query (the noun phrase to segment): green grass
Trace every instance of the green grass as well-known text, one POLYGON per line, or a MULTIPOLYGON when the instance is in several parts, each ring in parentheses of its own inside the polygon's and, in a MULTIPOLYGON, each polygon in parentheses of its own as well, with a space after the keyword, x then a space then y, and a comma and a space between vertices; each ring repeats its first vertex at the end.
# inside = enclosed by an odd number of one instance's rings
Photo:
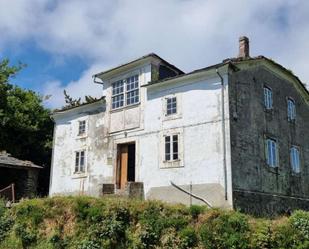
POLYGON ((275 219, 266 219, 256 218, 233 211, 210 209, 198 206, 186 207, 182 205, 170 205, 157 201, 143 201, 113 198, 95 198, 83 196, 81 197, 60 197, 26 200, 16 205, 11 209, 5 209, 0 201, 0 248, 7 249, 27 248, 32 249, 95 249, 99 248, 122 249, 164 248, 179 249, 195 248, 216 249, 281 249, 285 248, 292 249, 309 249, 309 212, 299 211, 294 212, 290 217, 279 217, 275 219))

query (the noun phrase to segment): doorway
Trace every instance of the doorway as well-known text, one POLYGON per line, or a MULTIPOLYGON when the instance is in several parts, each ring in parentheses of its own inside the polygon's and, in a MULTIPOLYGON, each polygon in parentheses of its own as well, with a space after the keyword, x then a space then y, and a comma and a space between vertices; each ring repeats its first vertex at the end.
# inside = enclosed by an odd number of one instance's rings
POLYGON ((118 189, 124 189, 126 186, 127 182, 134 182, 135 180, 135 143, 128 143, 126 144, 119 144, 117 147, 117 158, 116 179, 116 184, 118 189))

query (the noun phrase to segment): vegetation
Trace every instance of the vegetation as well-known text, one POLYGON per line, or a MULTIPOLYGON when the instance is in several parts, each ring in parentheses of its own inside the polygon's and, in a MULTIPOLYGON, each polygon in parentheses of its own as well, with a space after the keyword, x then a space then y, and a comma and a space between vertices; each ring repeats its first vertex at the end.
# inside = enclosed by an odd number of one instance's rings
MULTIPOLYGON (((36 164, 49 167, 50 163, 52 141, 53 123, 49 115, 50 111, 43 106, 43 97, 30 90, 23 89, 10 83, 11 79, 16 76, 18 72, 22 69, 24 65, 10 66, 9 64, 9 60, 5 59, 5 60, 0 61, 0 150, 6 150, 14 156, 21 159, 33 161, 36 164)), ((41 178, 42 182, 48 182, 48 173, 45 178, 41 178)), ((50 169, 46 169, 47 174, 50 169)), ((43 186, 46 188, 49 186, 43 186)))
POLYGON ((309 212, 296 211, 289 217, 282 217, 271 220, 254 218, 237 212, 203 208, 195 206, 190 208, 180 205, 169 205, 154 201, 144 201, 110 198, 72 197, 55 197, 51 198, 26 200, 7 210, 0 204, 0 248, 13 249, 19 248, 50 249, 75 248, 73 249, 125 248, 134 249, 153 248, 188 249, 186 248, 227 249, 231 248, 240 249, 282 249, 286 248, 293 249, 309 249, 309 212))

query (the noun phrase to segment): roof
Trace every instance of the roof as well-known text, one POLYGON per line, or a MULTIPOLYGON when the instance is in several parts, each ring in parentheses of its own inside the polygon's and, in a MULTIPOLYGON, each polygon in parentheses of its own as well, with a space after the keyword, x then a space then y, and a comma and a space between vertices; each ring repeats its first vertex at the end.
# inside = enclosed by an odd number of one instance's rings
POLYGON ((148 54, 133 60, 129 62, 110 69, 93 75, 93 77, 99 77, 99 76, 110 72, 120 68, 128 65, 133 64, 141 60, 151 57, 158 59, 165 63, 168 66, 176 71, 180 74, 184 74, 184 72, 175 66, 171 64, 156 54, 154 53, 150 53, 148 54))
POLYGON ((0 167, 6 167, 13 168, 26 169, 31 168, 42 169, 43 167, 37 165, 29 161, 23 160, 18 159, 13 157, 8 153, 5 151, 0 151, 0 167))
POLYGON ((178 75, 174 77, 167 78, 150 82, 146 85, 144 86, 150 86, 155 84, 160 83, 166 82, 170 80, 184 77, 190 75, 195 74, 212 69, 221 67, 228 64, 232 66, 238 63, 241 63, 250 61, 265 60, 269 62, 275 66, 280 68, 282 70, 290 75, 295 78, 303 89, 308 95, 309 98, 309 91, 297 76, 293 74, 293 72, 273 60, 261 55, 260 56, 243 58, 228 58, 224 60, 220 63, 216 64, 187 73, 186 74, 178 75))
POLYGON ((203 68, 192 71, 188 73, 183 74, 172 77, 166 78, 159 80, 149 82, 147 85, 143 85, 146 86, 155 85, 155 84, 164 82, 174 79, 172 80, 176 79, 191 75, 199 73, 205 71, 221 67, 225 65, 230 64, 230 62, 226 61, 228 62, 224 62, 216 64, 203 68))
POLYGON ((77 108, 84 106, 90 105, 101 101, 104 102, 105 100, 105 96, 102 96, 102 97, 98 99, 94 99, 93 101, 89 102, 84 102, 78 105, 74 106, 65 106, 60 109, 57 109, 53 110, 52 114, 61 113, 77 108))
POLYGON ((277 67, 294 78, 299 84, 303 90, 307 93, 307 94, 309 98, 309 90, 306 88, 304 83, 290 70, 286 68, 280 64, 271 59, 261 55, 260 56, 244 58, 232 58, 224 60, 232 63, 239 63, 243 62, 261 60, 265 60, 270 63, 277 67))

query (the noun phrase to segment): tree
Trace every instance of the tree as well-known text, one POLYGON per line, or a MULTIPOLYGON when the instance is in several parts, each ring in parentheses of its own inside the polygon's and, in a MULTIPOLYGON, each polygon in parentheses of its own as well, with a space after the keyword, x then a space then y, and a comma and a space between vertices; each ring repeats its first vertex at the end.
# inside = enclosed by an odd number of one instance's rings
MULTIPOLYGON (((5 59, 0 62, 0 150, 6 150, 14 156, 21 159, 32 161, 37 164, 46 167, 47 172, 50 164, 52 141, 53 122, 50 118, 50 111, 43 106, 43 97, 31 90, 23 89, 10 83, 11 78, 16 76, 17 73, 21 70, 24 65, 10 66, 9 64, 9 60, 5 59)), ((45 187, 48 186, 48 181, 45 187)))

